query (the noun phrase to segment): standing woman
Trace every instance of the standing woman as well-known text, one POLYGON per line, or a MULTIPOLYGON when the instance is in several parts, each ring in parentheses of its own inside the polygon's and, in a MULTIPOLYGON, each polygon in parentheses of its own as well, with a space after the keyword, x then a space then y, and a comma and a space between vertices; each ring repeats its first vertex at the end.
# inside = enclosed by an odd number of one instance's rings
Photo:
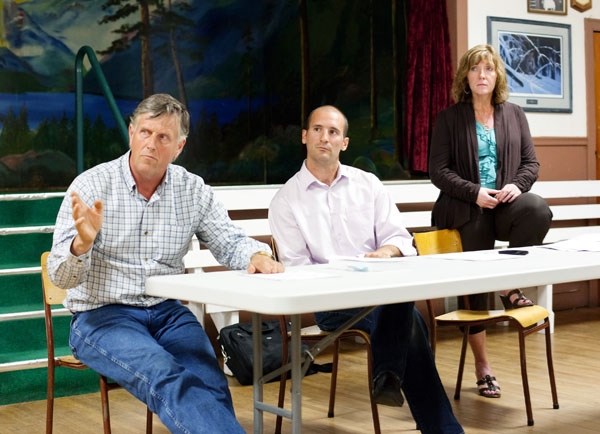
MULTIPOLYGON (((439 228, 455 228, 459 230, 464 251, 493 249, 496 239, 508 241, 511 248, 541 244, 550 226, 552 214, 545 200, 529 191, 538 177, 539 165, 525 115, 521 107, 508 102, 508 84, 503 61, 491 45, 477 45, 467 51, 460 60, 452 88, 455 104, 441 112, 437 117, 432 134, 429 165, 430 179, 441 191, 432 211, 433 224, 439 228)), ((472 327, 470 331, 469 341, 475 360, 475 372, 480 395, 495 398, 500 397, 500 389, 487 358, 485 327, 472 327)), ((500 296, 506 308, 518 308, 534 304, 519 290, 503 291, 500 296)), ((488 310, 488 294, 477 294, 469 297, 470 309, 488 310)), ((463 303, 460 296, 459 307, 463 303)))

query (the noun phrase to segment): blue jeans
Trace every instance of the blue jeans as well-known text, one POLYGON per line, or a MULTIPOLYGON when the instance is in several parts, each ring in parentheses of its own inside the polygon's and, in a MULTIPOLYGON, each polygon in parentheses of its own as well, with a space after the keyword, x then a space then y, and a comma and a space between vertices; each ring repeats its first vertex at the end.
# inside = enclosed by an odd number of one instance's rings
POLYGON ((146 308, 123 305, 109 305, 90 311, 75 313, 71 323, 70 344, 74 355, 95 371, 115 381, 143 402, 156 414, 172 433, 245 433, 235 416, 227 381, 217 362, 213 348, 206 334, 194 315, 177 301, 168 300, 157 305, 146 308))
MULTIPOLYGON (((454 415, 437 370, 428 340, 427 328, 413 302, 380 306, 353 327, 366 331, 370 334, 374 361, 373 378, 387 371, 394 373, 401 379, 403 391, 418 428, 424 434, 459 434, 465 432, 454 415)), ((334 330, 359 311, 361 309, 348 309, 339 311, 314 313, 317 323, 322 330, 334 330)))

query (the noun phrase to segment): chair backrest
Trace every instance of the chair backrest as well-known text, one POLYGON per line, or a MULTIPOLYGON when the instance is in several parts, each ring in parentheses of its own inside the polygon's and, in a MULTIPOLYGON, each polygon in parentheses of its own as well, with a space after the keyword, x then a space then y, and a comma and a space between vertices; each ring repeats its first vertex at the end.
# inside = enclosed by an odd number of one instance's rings
POLYGON ((442 229, 431 231, 414 233, 413 235, 415 246, 419 255, 439 254, 446 253, 462 252, 462 245, 460 235, 457 229, 442 229))
POLYGON ((47 260, 50 252, 44 252, 41 256, 41 275, 44 305, 45 322, 48 358, 49 376, 55 365, 55 349, 52 312, 51 306, 62 304, 66 296, 66 290, 55 285, 51 280, 48 273, 47 260))
MULTIPOLYGON (((414 244, 419 255, 426 255, 448 253, 462 252, 462 245, 460 235, 457 229, 443 229, 423 232, 417 232, 413 233, 414 244)), ((432 349, 435 353, 435 343, 436 339, 435 334, 435 318, 436 314, 433 300, 426 300, 430 331, 430 340, 432 343, 432 349)), ((469 309, 470 304, 467 296, 463 296, 463 301, 466 309, 469 309)))
POLYGON ((51 280, 48 274, 47 263, 49 252, 44 252, 41 256, 41 270, 42 286, 44 297, 45 303, 49 305, 55 305, 62 304, 66 296, 66 290, 55 285, 51 280))

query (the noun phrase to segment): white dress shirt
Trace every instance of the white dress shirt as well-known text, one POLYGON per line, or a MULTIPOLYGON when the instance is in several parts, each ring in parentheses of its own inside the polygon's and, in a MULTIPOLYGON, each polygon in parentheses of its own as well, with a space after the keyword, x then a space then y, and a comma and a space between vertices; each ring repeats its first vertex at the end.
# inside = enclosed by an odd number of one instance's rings
POLYGON ((285 265, 298 265, 328 263, 331 257, 342 255, 353 256, 373 251, 384 245, 395 245, 404 256, 417 255, 412 243, 412 237, 403 225, 401 214, 380 180, 372 174, 353 167, 340 164, 336 179, 329 186, 317 180, 310 172, 304 162, 301 168, 277 193, 269 206, 269 221, 272 233, 277 243, 279 258, 285 265))

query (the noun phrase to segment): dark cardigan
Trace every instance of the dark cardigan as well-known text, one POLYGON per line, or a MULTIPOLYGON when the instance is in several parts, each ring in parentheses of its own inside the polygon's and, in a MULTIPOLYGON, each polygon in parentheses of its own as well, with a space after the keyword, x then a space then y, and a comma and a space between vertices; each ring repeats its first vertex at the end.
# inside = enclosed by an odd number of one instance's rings
MULTIPOLYGON (((429 174, 432 182, 441 191, 432 211, 432 224, 440 228, 458 228, 469 220, 471 208, 475 207, 480 185, 478 158, 478 144, 476 134, 474 110, 470 102, 456 104, 441 112, 436 118, 432 135, 429 162, 429 174)), ((523 192, 528 192, 538 176, 539 166, 525 113, 519 106, 506 102, 495 106, 494 124, 497 147, 497 169, 496 188, 500 189, 506 184, 513 183, 523 192)))

